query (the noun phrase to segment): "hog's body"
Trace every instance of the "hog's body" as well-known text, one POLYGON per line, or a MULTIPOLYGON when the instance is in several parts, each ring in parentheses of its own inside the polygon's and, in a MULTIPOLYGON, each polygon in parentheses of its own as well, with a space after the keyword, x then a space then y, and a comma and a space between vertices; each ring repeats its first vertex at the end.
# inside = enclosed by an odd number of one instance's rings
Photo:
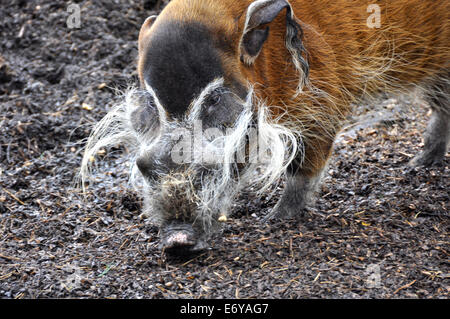
MULTIPOLYGON (((450 136, 450 108, 448 100, 450 89, 450 1, 420 0, 378 1, 372 7, 362 0, 315 1, 297 0, 172 0, 159 16, 148 18, 141 29, 139 40, 139 74, 145 102, 141 101, 119 112, 123 128, 131 130, 126 137, 136 146, 137 164, 146 181, 144 195, 148 214, 163 228, 165 249, 183 246, 189 249, 203 248, 200 238, 214 230, 219 218, 228 214, 234 197, 241 187, 256 180, 260 192, 285 173, 287 182, 285 192, 270 216, 294 216, 302 211, 330 155, 334 139, 351 109, 350 105, 362 98, 375 96, 378 92, 401 92, 417 86, 424 88, 433 111, 433 117, 426 134, 424 151, 413 160, 411 164, 428 165, 436 163, 446 154, 450 136), (251 153, 253 132, 256 136, 257 149, 264 149, 265 160, 251 153), (181 152, 179 143, 184 134, 194 136, 181 152), (206 161, 204 154, 216 154, 216 161, 206 161), (229 130, 227 134, 211 133, 212 129, 229 130), (262 168, 262 177, 251 173, 258 167, 262 168), (240 161, 235 160, 243 148, 245 152, 240 161), (193 155, 180 160, 180 153, 193 155), (196 139, 197 132, 204 137, 196 139)), ((91 156, 98 148, 116 140, 106 133, 110 119, 101 123, 88 146, 87 156, 91 156)))

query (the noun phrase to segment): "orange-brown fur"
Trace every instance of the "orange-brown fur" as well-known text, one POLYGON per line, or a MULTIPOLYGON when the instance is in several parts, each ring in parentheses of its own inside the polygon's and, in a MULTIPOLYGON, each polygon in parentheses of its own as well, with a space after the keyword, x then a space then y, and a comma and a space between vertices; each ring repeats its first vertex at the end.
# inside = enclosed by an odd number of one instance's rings
MULTIPOLYGON (((288 125, 301 125, 304 138, 306 157, 302 167, 303 174, 314 176, 323 168, 329 156, 334 138, 346 116, 351 110, 351 104, 363 96, 372 96, 381 91, 391 92, 422 84, 450 68, 450 17, 450 2, 445 0, 417 0, 375 1, 381 8, 381 28, 371 28, 367 27, 367 18, 371 15, 366 10, 371 1, 357 0, 316 1, 302 0, 290 0, 294 13, 304 33, 303 43, 308 53, 308 61, 310 66, 309 83, 300 94, 296 94, 299 74, 293 65, 290 54, 285 47, 286 15, 281 13, 270 25, 269 37, 255 63, 249 66, 240 61, 239 42, 243 31, 247 7, 254 1, 248 0, 172 0, 160 16, 161 20, 196 21, 204 23, 217 38, 225 38, 233 42, 233 50, 222 54, 222 60, 225 71, 244 83, 250 82, 261 99, 268 105, 274 105, 273 113, 288 125)), ((140 44, 140 55, 145 49, 145 41, 152 28, 151 24, 146 24, 141 31, 140 44)), ((142 81, 142 62, 139 66, 142 81)))

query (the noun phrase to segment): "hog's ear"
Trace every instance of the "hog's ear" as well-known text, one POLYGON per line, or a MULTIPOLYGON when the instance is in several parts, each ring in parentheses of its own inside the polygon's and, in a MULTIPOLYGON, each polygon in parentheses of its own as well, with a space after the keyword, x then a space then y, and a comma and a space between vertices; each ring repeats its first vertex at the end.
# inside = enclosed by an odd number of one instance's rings
POLYGON ((144 48, 147 36, 148 35, 151 28, 157 17, 157 15, 153 15, 151 16, 150 16, 146 19, 141 27, 139 35, 139 41, 138 39, 139 47, 139 51, 141 54, 144 48))
POLYGON ((280 13, 283 9, 288 8, 288 15, 291 11, 290 4, 284 0, 257 0, 250 5, 247 10, 246 20, 240 45, 241 61, 248 65, 252 65, 255 60, 258 56, 269 34, 269 25, 280 13))

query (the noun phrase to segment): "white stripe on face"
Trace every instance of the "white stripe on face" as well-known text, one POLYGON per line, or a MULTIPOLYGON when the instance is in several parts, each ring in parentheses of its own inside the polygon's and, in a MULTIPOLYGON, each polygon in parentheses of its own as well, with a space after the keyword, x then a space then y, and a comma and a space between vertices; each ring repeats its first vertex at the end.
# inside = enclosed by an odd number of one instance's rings
POLYGON ((144 80, 146 90, 151 94, 153 98, 159 114, 160 123, 163 124, 163 125, 167 123, 168 119, 167 113, 156 94, 152 87, 145 81, 144 80))
MULTIPOLYGON (((206 86, 198 96, 198 97, 191 101, 190 105, 186 113, 185 118, 190 122, 198 120, 203 105, 206 98, 215 90, 223 86, 224 82, 224 78, 217 78, 206 86)), ((147 91, 151 94, 154 100, 159 112, 161 122, 167 123, 167 113, 162 105, 155 92, 153 88, 145 81, 145 87, 147 91)))
POLYGON ((223 86, 224 82, 224 78, 218 78, 213 81, 207 85, 197 98, 193 100, 187 112, 188 113, 187 115, 188 121, 192 121, 200 119, 199 118, 200 113, 205 100, 213 91, 223 86))

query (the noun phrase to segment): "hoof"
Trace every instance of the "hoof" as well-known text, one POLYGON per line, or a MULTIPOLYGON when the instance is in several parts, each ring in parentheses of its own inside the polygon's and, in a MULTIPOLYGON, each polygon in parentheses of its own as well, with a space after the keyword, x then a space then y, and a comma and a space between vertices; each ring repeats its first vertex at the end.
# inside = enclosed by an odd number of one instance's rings
POLYGON ((438 166, 442 164, 443 159, 442 156, 435 156, 431 154, 423 153, 422 153, 414 157, 410 162, 409 160, 408 166, 413 167, 425 166, 426 167, 438 166))
POLYGON ((305 209, 305 205, 294 206, 294 205, 283 203, 283 200, 280 200, 277 204, 272 210, 271 212, 264 217, 264 221, 273 220, 277 220, 293 218, 299 218, 304 215, 303 214, 305 209))

